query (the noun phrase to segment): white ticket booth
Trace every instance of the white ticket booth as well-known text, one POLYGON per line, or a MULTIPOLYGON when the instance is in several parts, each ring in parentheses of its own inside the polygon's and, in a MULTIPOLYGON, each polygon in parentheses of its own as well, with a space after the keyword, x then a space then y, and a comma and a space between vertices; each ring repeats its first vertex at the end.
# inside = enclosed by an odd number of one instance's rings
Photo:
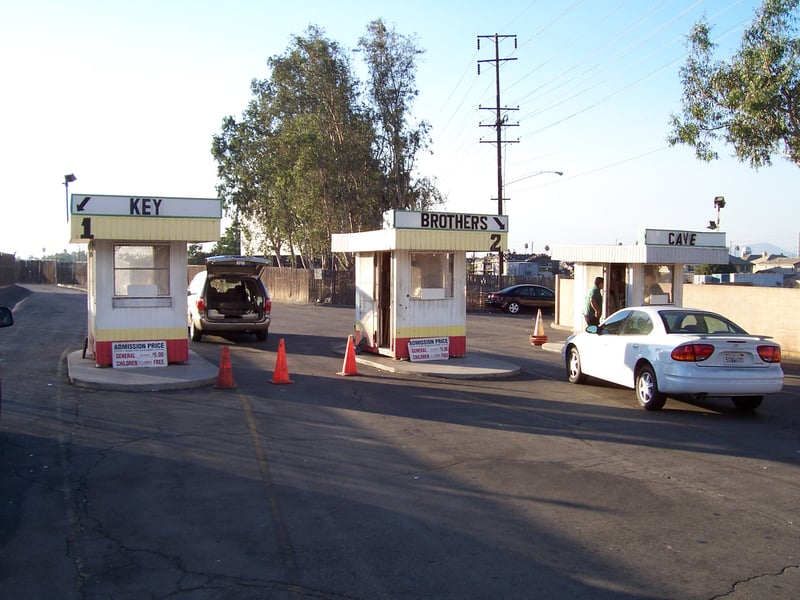
POLYGON ((508 220, 506 216, 392 210, 384 214, 384 229, 332 236, 332 251, 355 254, 356 311, 355 316, 356 342, 362 350, 401 359, 420 360, 446 359, 466 355, 466 252, 471 251, 504 251, 507 243, 508 220))
POLYGON ((148 197, 72 194, 70 203, 71 225, 71 243, 88 243, 87 266, 88 337, 87 354, 94 359, 97 366, 121 368, 163 366, 187 361, 189 357, 187 322, 187 244, 219 240, 222 205, 219 199, 148 197))
POLYGON ((585 326, 583 315, 585 300, 597 277, 604 278, 602 320, 623 307, 656 304, 682 305, 683 299, 684 265, 713 264, 728 264, 729 256, 725 232, 646 229, 634 245, 561 246, 552 248, 552 259, 574 263, 574 285, 571 304, 563 307, 557 299, 556 322, 564 326, 571 326, 575 330, 582 330, 585 326))

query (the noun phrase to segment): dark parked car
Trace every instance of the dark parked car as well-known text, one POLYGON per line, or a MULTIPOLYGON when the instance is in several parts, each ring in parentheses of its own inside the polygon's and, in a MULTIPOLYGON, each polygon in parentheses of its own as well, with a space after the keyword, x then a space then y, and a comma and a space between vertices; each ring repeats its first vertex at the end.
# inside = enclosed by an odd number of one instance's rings
POLYGON ((507 287, 497 292, 489 293, 483 305, 489 309, 501 309, 512 314, 516 314, 522 309, 543 309, 552 310, 555 306, 555 295, 554 291, 543 286, 532 284, 520 284, 507 287))
MULTIPOLYGON (((7 327, 13 325, 13 319, 12 312, 9 308, 2 306, 0 309, 0 327, 7 327)), ((2 386, 0 380, 0 403, 2 399, 2 386)))
POLYGON ((266 341, 271 320, 271 299, 260 276, 271 263, 263 258, 235 256, 215 256, 206 259, 206 270, 199 273, 192 279, 188 289, 188 323, 190 336, 193 341, 200 341, 204 333, 213 334, 243 332, 254 333, 258 341, 266 341))

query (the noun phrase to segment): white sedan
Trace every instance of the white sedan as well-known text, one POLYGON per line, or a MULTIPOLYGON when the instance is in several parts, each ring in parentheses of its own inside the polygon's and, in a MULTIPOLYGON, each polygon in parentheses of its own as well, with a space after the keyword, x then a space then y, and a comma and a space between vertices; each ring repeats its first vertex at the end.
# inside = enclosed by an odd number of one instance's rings
POLYGON ((687 308, 644 306, 621 309, 613 314, 600 325, 587 327, 586 331, 574 334, 566 340, 563 351, 568 379, 571 383, 582 383, 590 376, 634 389, 639 402, 646 410, 660 410, 669 396, 683 397, 730 396, 737 407, 744 410, 753 410, 760 405, 765 394, 776 393, 784 387, 780 345, 765 336, 751 335, 727 318, 712 312, 687 308))

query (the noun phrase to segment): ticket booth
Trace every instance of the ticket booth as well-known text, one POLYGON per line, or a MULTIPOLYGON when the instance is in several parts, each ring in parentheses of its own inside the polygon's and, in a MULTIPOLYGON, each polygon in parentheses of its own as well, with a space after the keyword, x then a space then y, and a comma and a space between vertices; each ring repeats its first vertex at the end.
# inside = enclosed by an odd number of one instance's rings
POLYGON ((334 234, 331 239, 333 252, 352 253, 355 259, 356 306, 355 321, 356 342, 362 350, 399 359, 428 360, 462 356, 466 355, 466 252, 471 251, 502 251, 507 245, 508 216, 462 214, 393 210, 384 214, 384 229, 348 234, 334 234))
POLYGON ((72 193, 70 203, 71 225, 71 243, 88 243, 87 266, 88 337, 87 353, 99 367, 111 366, 116 368, 149 367, 186 362, 189 358, 186 293, 187 281, 187 244, 214 241, 220 238, 221 201, 216 199, 85 195, 72 193))
POLYGON ((585 325, 583 315, 585 299, 597 276, 604 279, 602 320, 622 307, 655 304, 682 306, 683 299, 684 265, 711 264, 728 264, 729 255, 724 232, 646 229, 634 245, 563 246, 552 248, 553 260, 574 263, 574 286, 570 304, 566 306, 557 301, 556 320, 558 324, 582 331, 585 325))

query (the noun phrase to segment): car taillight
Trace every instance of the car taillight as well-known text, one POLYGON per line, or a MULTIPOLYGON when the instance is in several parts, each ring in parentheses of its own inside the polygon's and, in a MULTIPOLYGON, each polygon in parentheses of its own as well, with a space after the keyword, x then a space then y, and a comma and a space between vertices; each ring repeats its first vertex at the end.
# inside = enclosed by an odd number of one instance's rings
POLYGON ((196 306, 199 312, 203 312, 206 310, 206 306, 204 301, 205 300, 201 298, 196 301, 196 306))
POLYGON ((771 363, 777 363, 781 362, 781 351, 780 347, 776 346, 768 345, 757 346, 757 351, 759 356, 764 362, 771 363))
POLYGON ((709 344, 693 343, 681 345, 672 350, 671 357, 674 360, 684 362, 700 362, 709 358, 714 353, 714 346, 709 344))
POLYGON ((264 304, 264 312, 266 313, 270 313, 271 311, 271 300, 270 298, 266 298, 264 304))

